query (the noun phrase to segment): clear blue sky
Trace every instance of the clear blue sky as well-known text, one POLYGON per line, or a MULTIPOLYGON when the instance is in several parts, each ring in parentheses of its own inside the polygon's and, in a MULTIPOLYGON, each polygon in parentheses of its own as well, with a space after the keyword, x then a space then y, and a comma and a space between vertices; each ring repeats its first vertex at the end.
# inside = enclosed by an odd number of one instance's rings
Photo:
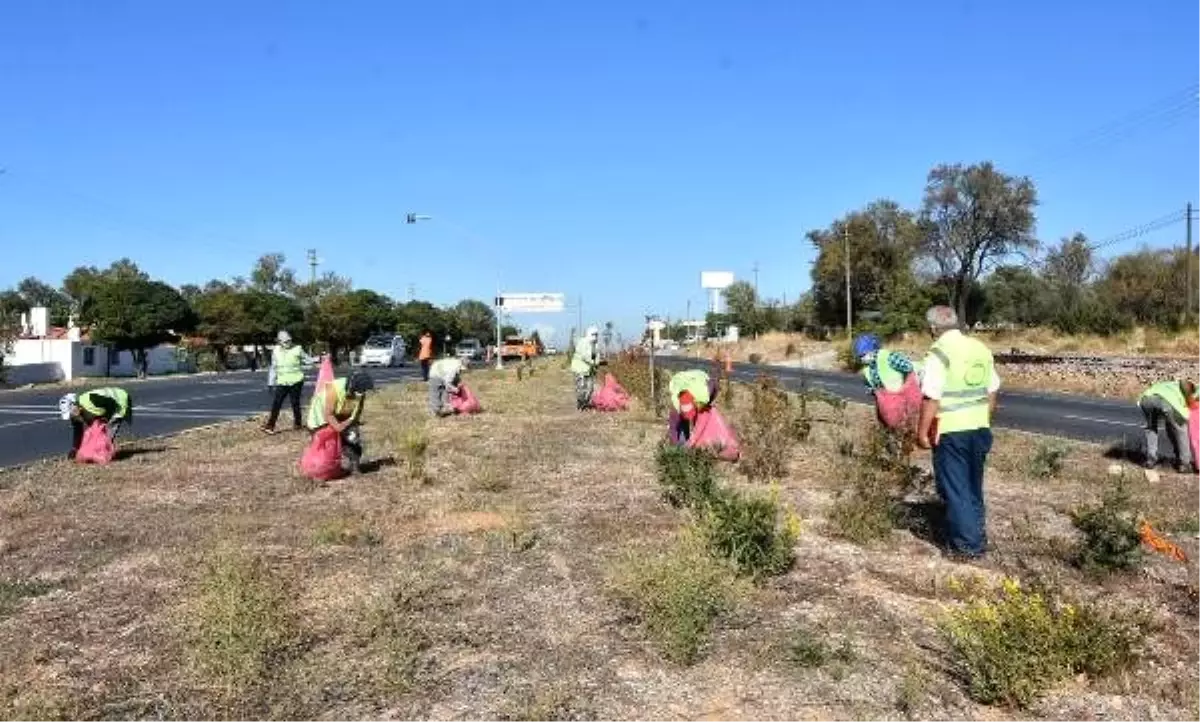
MULTIPOLYGON (((677 317, 703 303, 698 276, 702 269, 730 270, 747 279, 756 260, 763 295, 793 298, 807 286, 811 250, 803 233, 880 196, 915 206, 928 168, 939 162, 994 160, 1004 171, 1032 175, 1040 190, 1039 235, 1049 241, 1078 229, 1100 239, 1198 200, 1197 105, 1097 131, 1197 83, 1197 5, 1193 2, 755 2, 647 1, 205 2, 12 0, 0 8, 0 288, 31 274, 56 283, 73 267, 130 256, 151 274, 177 284, 246 273, 257 255, 278 250, 301 266, 306 248, 317 247, 328 269, 402 299, 414 283, 417 295, 443 304, 465 296, 489 298, 496 289, 582 293, 587 323, 613 320, 629 334, 647 309, 677 317), (408 211, 430 214, 435 220, 406 227, 408 211)), ((1179 226, 1129 243, 1169 244, 1183 235, 1179 226)), ((574 313, 540 319, 560 330, 574 324, 574 313)))

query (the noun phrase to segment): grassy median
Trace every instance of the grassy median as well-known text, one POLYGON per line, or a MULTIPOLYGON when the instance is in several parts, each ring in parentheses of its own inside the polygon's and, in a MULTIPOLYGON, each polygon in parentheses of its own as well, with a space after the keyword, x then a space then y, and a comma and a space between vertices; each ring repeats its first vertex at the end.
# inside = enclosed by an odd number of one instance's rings
POLYGON ((570 376, 555 362, 524 376, 480 370, 467 377, 485 407, 478 417, 434 420, 425 415, 423 387, 390 387, 369 401, 364 432, 372 472, 330 484, 309 483, 296 470, 306 439, 297 433, 264 438, 250 422, 129 446, 126 458, 103 469, 50 462, 0 474, 0 714, 6 718, 490 718, 494 719, 944 717, 1184 717, 1197 715, 1197 480, 1167 473, 1153 486, 1130 467, 1121 476, 1124 498, 1106 492, 1117 480, 1098 446, 1059 445, 1024 434, 999 433, 987 487, 992 554, 981 565, 956 565, 936 552, 929 477, 881 458, 867 410, 821 403, 766 405, 751 386, 738 389, 728 413, 740 427, 754 404, 805 418, 759 420, 754 428, 779 430, 769 447, 746 452, 783 454, 753 469, 772 469, 772 479, 657 452, 663 424, 641 408, 614 415, 576 413, 570 376), (1150 551, 1110 568, 1092 562, 1125 538, 1134 517, 1147 520, 1189 557, 1184 563, 1150 551), (1023 658, 1033 634, 1054 642, 1023 658))

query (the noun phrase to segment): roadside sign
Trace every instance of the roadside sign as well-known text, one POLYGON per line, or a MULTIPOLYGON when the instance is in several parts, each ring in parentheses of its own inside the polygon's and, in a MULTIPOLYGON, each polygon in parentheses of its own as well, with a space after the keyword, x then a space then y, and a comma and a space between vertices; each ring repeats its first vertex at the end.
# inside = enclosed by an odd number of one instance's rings
POLYGON ((659 320, 652 320, 647 323, 647 328, 652 331, 661 331, 665 329, 666 325, 663 321, 659 320))
POLYGON ((508 312, 560 312, 564 310, 565 304, 565 295, 560 293, 502 293, 497 299, 497 306, 508 312))

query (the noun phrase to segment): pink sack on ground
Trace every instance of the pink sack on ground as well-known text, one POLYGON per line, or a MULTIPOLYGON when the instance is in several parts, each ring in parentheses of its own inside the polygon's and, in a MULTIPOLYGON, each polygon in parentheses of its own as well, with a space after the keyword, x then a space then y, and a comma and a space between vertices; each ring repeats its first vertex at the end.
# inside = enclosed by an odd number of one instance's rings
POLYGON ((718 411, 711 407, 699 414, 687 443, 689 448, 708 448, 715 452, 718 458, 729 461, 737 461, 740 457, 740 447, 732 428, 718 411))
POLYGON ((475 414, 481 411, 481 404, 478 399, 465 384, 460 384, 458 394, 450 394, 449 399, 450 405, 456 413, 463 414, 475 414))
POLYGON ((899 391, 893 392, 882 389, 878 389, 875 393, 877 412, 882 423, 889 428, 896 429, 907 427, 915 428, 920 412, 922 397, 920 387, 915 374, 910 374, 905 383, 899 391))
POLYGON ((620 411, 628 408, 629 396, 612 374, 607 372, 601 388, 593 393, 591 403, 593 408, 599 411, 620 411))
POLYGON ((79 463, 91 463, 103 465, 111 462, 115 454, 115 445, 109 437, 107 432, 106 423, 98 420, 94 422, 85 430, 80 446, 74 459, 79 463))
POLYGON ((1189 409, 1189 434, 1192 453, 1192 460, 1194 464, 1200 465, 1200 407, 1194 406, 1189 409))
POLYGON ((341 441, 340 434, 328 426, 316 430, 300 461, 301 473, 308 478, 318 481, 326 481, 339 478, 345 474, 341 464, 341 441))

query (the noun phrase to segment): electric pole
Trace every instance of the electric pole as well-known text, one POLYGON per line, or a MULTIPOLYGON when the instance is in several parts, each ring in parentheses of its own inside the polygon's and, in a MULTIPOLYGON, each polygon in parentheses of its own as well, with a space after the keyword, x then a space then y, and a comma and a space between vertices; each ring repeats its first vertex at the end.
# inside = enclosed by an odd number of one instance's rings
POLYGON ((1186 265, 1187 288, 1185 317, 1191 314, 1196 281, 1193 277, 1192 270, 1192 227, 1193 211, 1192 204, 1189 202, 1186 207, 1186 255, 1185 259, 1186 265))
POLYGON ((408 297, 408 301, 411 302, 415 300, 415 284, 409 283, 407 291, 408 297))
POLYGON ((320 262, 317 256, 317 249, 308 249, 307 254, 307 261, 310 268, 310 282, 315 284, 317 277, 317 267, 320 262))
POLYGON ((754 279, 754 288, 756 296, 756 303, 758 299, 759 289, 759 266, 757 260, 752 268, 754 279))
POLYGON ((848 227, 847 223, 843 228, 845 277, 847 333, 848 338, 853 338, 852 323, 851 278, 850 253, 848 227))

